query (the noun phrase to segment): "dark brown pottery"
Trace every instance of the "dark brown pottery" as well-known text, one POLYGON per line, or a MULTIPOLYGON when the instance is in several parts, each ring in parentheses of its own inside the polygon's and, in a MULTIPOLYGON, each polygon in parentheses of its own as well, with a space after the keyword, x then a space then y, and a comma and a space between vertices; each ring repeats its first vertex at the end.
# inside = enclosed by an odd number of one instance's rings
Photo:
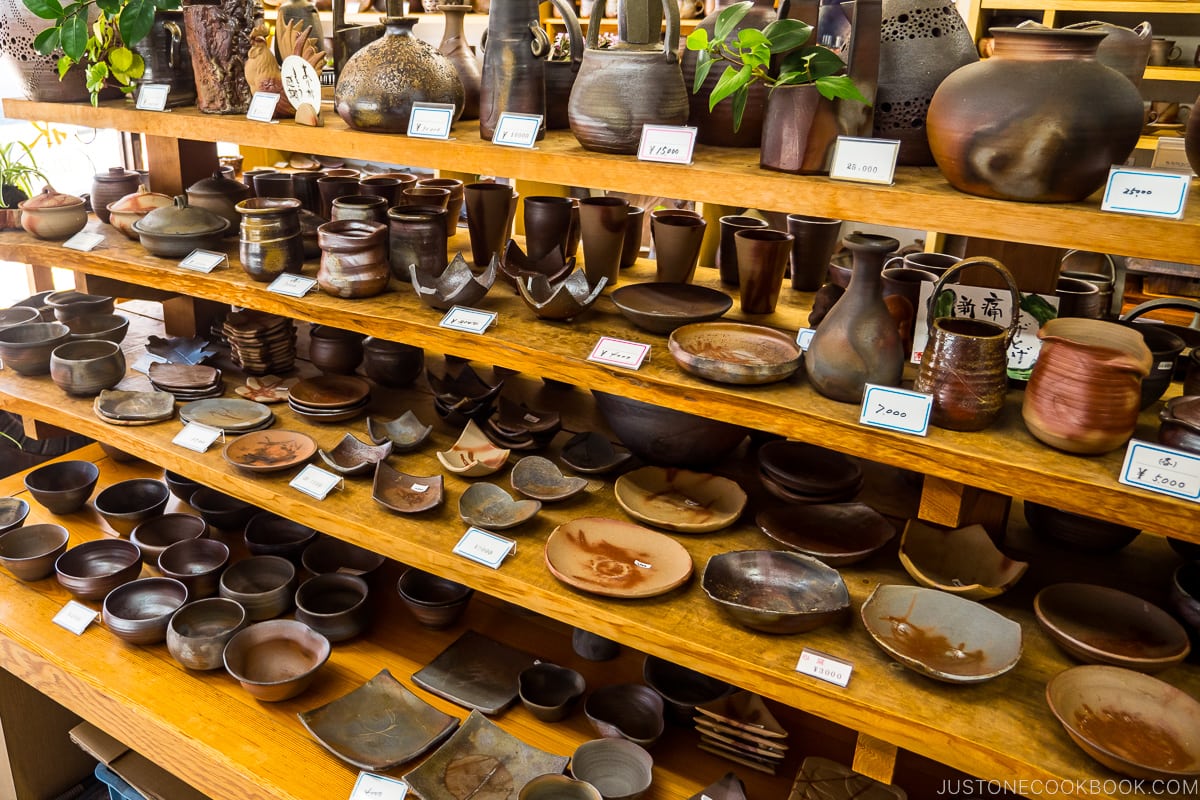
MULTIPOLYGON (((317 276, 318 284, 322 291, 335 297, 350 298, 370 297, 381 293, 387 286, 391 277, 386 239, 387 227, 381 223, 354 219, 340 219, 321 225, 318 229, 318 240, 322 253, 317 276)), ((383 198, 376 198, 381 209, 383 198)))
POLYGON ((189 503, 210 526, 223 530, 240 530, 259 509, 255 506, 224 494, 208 487, 201 487, 189 498, 189 503))
POLYGON ((664 705, 661 696, 648 686, 637 684, 615 684, 598 688, 585 699, 585 714, 597 733, 603 738, 623 738, 645 747, 653 745, 664 731, 664 705))
POLYGON ((512 214, 515 209, 516 194, 510 185, 496 183, 474 183, 464 186, 464 195, 473 261, 476 267, 486 267, 494 255, 500 253, 511 234, 511 224, 512 214))
POLYGON ((254 193, 256 197, 264 198, 268 197, 281 198, 295 198, 293 179, 291 173, 277 172, 261 172, 255 174, 253 178, 254 193))
MULTIPOLYGON (((682 216, 652 217, 650 227, 656 262, 656 281, 662 283, 690 283, 694 275, 707 225, 705 220, 682 216)), ((585 254, 588 248, 585 239, 585 254)))
POLYGON ((602 278, 607 278, 608 287, 616 286, 627 223, 629 204, 625 199, 613 196, 586 197, 580 201, 580 224, 584 255, 584 267, 589 283, 593 285, 602 278))
POLYGON ((42 523, 7 530, 0 535, 0 561, 14 576, 23 581, 38 581, 53 574, 55 561, 66 549, 70 537, 66 528, 58 524, 42 523))
POLYGON ((1129 544, 1140 534, 1139 528, 1055 508, 1026 499, 1023 504, 1024 516, 1031 529, 1040 536, 1056 540, 1079 550, 1104 553, 1117 551, 1129 544))
POLYGON ((245 77, 245 67, 251 44, 251 32, 261 17, 257 4, 239 0, 211 0, 206 4, 185 5, 185 30, 197 91, 196 108, 204 113, 223 114, 245 114, 253 93, 245 77))
MULTIPOLYGON (((796 214, 789 214, 787 218, 787 231, 794 235, 790 263, 792 289, 800 291, 817 291, 824 281, 829 264, 840 240, 842 220, 796 214)), ((722 271, 722 280, 726 279, 722 271)))
POLYGON ((1131 29, 1106 21, 1097 21, 1093 20, 1063 26, 1064 29, 1095 30, 1107 34, 1100 44, 1097 53, 1097 61, 1123 74, 1136 86, 1140 86, 1149 57, 1152 43, 1151 26, 1149 22, 1142 22, 1131 29))
POLYGON ((279 556, 287 559, 293 563, 298 563, 303 551, 318 535, 316 530, 310 527, 279 516, 271 512, 263 511, 253 517, 247 524, 244 534, 244 540, 247 550, 255 556, 279 556))
POLYGON ((1158 441, 1169 446, 1195 453, 1200 453, 1200 397, 1193 395, 1181 395, 1168 401, 1159 413, 1160 425, 1158 433, 1158 441))
POLYGON ((411 187, 406 187, 401 190, 401 205, 435 205, 448 209, 451 193, 449 189, 415 185, 411 187))
POLYGON ((55 384, 69 395, 92 396, 117 385, 125 377, 126 361, 121 346, 110 341, 99 340, 80 340, 63 344, 53 349, 50 359, 50 375, 55 384))
POLYGON ((213 598, 189 603, 177 611, 170 619, 166 633, 166 643, 169 653, 184 667, 195 670, 213 670, 223 667, 222 654, 229 639, 248 623, 245 609, 235 601, 222 598, 213 598))
MULTIPOLYGON (((293 192, 295 197, 301 201, 303 210, 315 214, 320 214, 322 207, 319 189, 317 183, 323 175, 320 171, 299 171, 291 174, 293 192)), ((372 194, 372 192, 365 191, 360 183, 360 194, 372 194)))
POLYGON ((254 281, 269 282, 285 272, 300 273, 304 262, 304 253, 299 214, 301 202, 293 198, 256 198, 240 201, 236 207, 241 216, 239 256, 243 269, 254 281))
POLYGON ((228 563, 230 555, 229 547, 225 543, 215 539, 194 538, 178 541, 165 547, 158 555, 156 563, 160 574, 178 580, 186 586, 191 600, 213 596, 218 590, 220 573, 228 563))
POLYGON ((36 501, 52 513, 58 515, 72 513, 82 508, 94 490, 99 476, 99 470, 93 462, 81 460, 53 462, 36 468, 25 476, 24 485, 36 501))
MULTIPOLYGON (((461 180, 450 178, 428 178, 417 181, 416 188, 426 188, 447 189, 449 193, 444 204, 447 210, 446 225, 447 236, 452 238, 456 233, 464 202, 464 184, 461 180)), ((424 200, 419 200, 419 204, 429 204, 424 200)))
POLYGON ((332 219, 332 205, 334 200, 340 197, 350 196, 358 193, 358 176, 338 176, 322 175, 316 182, 320 203, 318 213, 326 219, 332 219))
POLYGON ((5 367, 11 369, 21 375, 32 376, 49 374, 51 355, 54 349, 70 340, 70 328, 61 322, 31 322, 0 329, 0 359, 5 367))
POLYGON ((268 620, 242 629, 229 640, 222 656, 226 669, 252 697, 265 702, 276 702, 292 698, 306 690, 313 680, 316 673, 328 659, 331 649, 330 641, 301 622, 293 620, 268 620))
POLYGON ((91 190, 91 198, 92 208, 97 217, 106 224, 110 222, 110 213, 107 206, 111 203, 129 194, 136 192, 140 184, 140 176, 136 171, 127 170, 122 167, 112 167, 106 172, 99 172, 94 175, 91 190))
POLYGON ((410 385, 422 372, 424 364, 424 352, 421 348, 403 343, 386 341, 372 337, 363 342, 364 357, 363 366, 365 375, 379 385, 396 388, 410 385))
POLYGON ((131 227, 137 234, 141 243, 151 254, 166 258, 181 258, 197 248, 220 248, 222 239, 228 230, 229 222, 224 218, 205 209, 188 207, 185 195, 176 195, 173 205, 153 209, 141 218, 132 223, 131 227))
POLYGON ((1144 340, 1152 355, 1153 360, 1150 373, 1142 380, 1140 408, 1144 410, 1156 402, 1170 385, 1175 375, 1178 358, 1186 346, 1183 339, 1164 326, 1148 322, 1139 324, 1123 318, 1119 324, 1126 325, 1142 334, 1144 340))
POLYGON ((716 260, 721 282, 731 286, 738 286, 739 278, 737 271, 737 256, 735 235, 738 230, 768 228, 768 223, 760 218, 741 215, 728 215, 720 217, 720 236, 717 253, 716 260))
POLYGON ((388 209, 389 239, 389 261, 393 276, 402 281, 409 281, 409 266, 414 264, 421 274, 438 275, 447 267, 446 208, 429 205, 405 205, 388 209))
MULTIPOLYGON (((936 283, 939 279, 936 274, 920 269, 902 266, 887 266, 881 273, 883 295, 890 312, 900 329, 902 334, 904 349, 906 353, 912 350, 914 327, 921 294, 921 283, 936 283)), ((886 262, 889 265, 903 262, 903 258, 895 257, 886 262)), ((928 317, 926 321, 932 321, 932 317, 928 317)))
POLYGON ((623 269, 633 266, 640 254, 642 243, 645 216, 646 212, 643 207, 630 205, 626 219, 626 230, 622 248, 619 267, 623 269))
POLYGON ((1102 296, 1097 285, 1078 278, 1063 276, 1057 279, 1055 293, 1059 300, 1058 317, 1079 317, 1099 320, 1103 315, 1102 296))
POLYGON ((567 240, 570 231, 574 202, 571 198, 554 196, 528 196, 523 199, 523 217, 525 233, 525 251, 530 261, 536 262, 556 248, 565 253, 567 248, 567 240))
MULTIPOLYGON (((1185 153, 1189 164, 1193 172, 1200 172, 1200 117, 1189 116, 1186 126, 1185 139, 1185 153)), ((1193 105, 1193 109, 1200 104, 1200 96, 1193 105)))
POLYGON ((386 224, 387 200, 382 197, 367 195, 346 195, 334 199, 331 208, 331 220, 335 221, 350 220, 355 220, 386 224))
POLYGON ((824 127, 825 123, 832 122, 830 115, 819 113, 822 105, 830 102, 823 99, 814 85, 782 85, 771 92, 767 102, 760 153, 760 166, 765 169, 798 174, 813 174, 825 171, 826 152, 830 142, 837 134, 836 125, 830 124, 824 127))
POLYGON ((241 219, 241 215, 236 208, 236 204, 251 195, 251 189, 244 184, 226 177, 219 170, 210 177, 198 181, 187 188, 186 195, 190 205, 206 209, 230 221, 230 227, 226 232, 226 236, 236 235, 241 219))
POLYGON ((790 233, 768 229, 743 229, 735 233, 735 245, 737 249, 740 293, 740 307, 744 314, 768 314, 774 312, 780 295, 783 279, 794 238, 790 233))
POLYGON ((425 628, 436 629, 448 627, 455 622, 465 609, 475 591, 469 587, 410 567, 399 579, 397 586, 401 599, 419 623, 425 628))
POLYGON ((1200 561, 1191 561, 1179 566, 1173 574, 1170 593, 1171 603, 1177 613, 1187 624, 1195 635, 1200 635, 1200 561))
POLYGON ((165 483, 154 479, 136 478, 113 483, 98 494, 93 502, 94 507, 112 530, 123 536, 130 534, 139 524, 162 514, 170 498, 170 492, 165 483))
POLYGON ((359 179, 359 194, 363 195, 381 197, 385 199, 385 210, 399 204, 402 184, 399 178, 387 176, 372 176, 359 179))
POLYGON ((163 642, 170 617, 188 600, 187 588, 181 583, 171 578, 151 577, 131 581, 112 590, 104 597, 102 616, 104 625, 117 637, 130 644, 139 645, 149 645, 163 642))
POLYGON ((119 344, 123 341, 127 333, 129 325, 129 318, 123 315, 115 314, 99 314, 72 318, 66 323, 70 329, 72 340, 88 339, 93 340, 100 339, 119 344))
POLYGON ((372 609, 368 601, 369 590, 367 582, 359 576, 334 572, 313 577, 300 585, 295 594, 296 620, 304 623, 333 642, 345 641, 361 634, 369 625, 372 609))
POLYGON ((586 683, 582 675, 574 670, 546 662, 540 662, 520 672, 518 679, 518 693, 524 706, 536 718, 545 722, 557 722, 566 718, 586 689, 586 683))
POLYGON ((697 467, 716 462, 726 456, 744 440, 747 429, 726 422, 702 417, 603 392, 592 391, 601 415, 624 445, 645 461, 658 464, 697 467))
POLYGON ((363 334, 330 326, 320 325, 311 327, 309 361, 324 373, 349 375, 354 373, 364 357, 363 334))
POLYGON ((479 119, 480 95, 482 76, 482 69, 480 61, 467 40, 464 30, 464 16, 472 11, 472 6, 468 4, 438 5, 438 9, 443 13, 445 22, 443 34, 438 50, 451 62, 457 72, 464 89, 463 109, 460 119, 469 120, 479 119))
POLYGON ((55 572, 59 583, 79 600, 100 600, 113 589, 138 577, 142 568, 140 553, 137 546, 124 539, 103 538, 78 544, 64 552, 55 562, 55 572))

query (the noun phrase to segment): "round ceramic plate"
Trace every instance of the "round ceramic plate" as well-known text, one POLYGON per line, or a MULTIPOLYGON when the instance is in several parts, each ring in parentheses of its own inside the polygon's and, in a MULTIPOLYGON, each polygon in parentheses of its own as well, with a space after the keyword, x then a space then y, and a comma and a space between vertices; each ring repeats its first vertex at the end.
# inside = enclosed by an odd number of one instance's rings
POLYGON ((599 595, 624 598, 641 598, 661 595, 684 584, 692 574, 693 564, 689 552, 674 539, 630 522, 600 517, 583 517, 559 526, 548 537, 545 547, 545 559, 548 569, 557 579, 577 589, 599 595))
POLYGON ((264 430, 241 436, 227 444, 223 452, 225 459, 234 466, 252 472, 270 472, 284 470, 305 462, 315 454, 317 446, 314 440, 300 432, 277 430, 264 430))
POLYGON ((315 409, 339 409, 355 405, 367 399, 370 393, 370 383, 360 378, 344 375, 327 375, 318 377, 303 379, 292 386, 289 392, 289 399, 303 406, 315 409))
POLYGON ((764 326, 729 322, 706 322, 681 326, 670 334, 668 346, 677 363, 684 371, 712 381, 740 385, 754 385, 781 381, 793 375, 799 367, 802 353, 792 336, 764 326))
POLYGON ((623 315, 638 327, 654 333, 668 334, 682 325, 713 320, 722 316, 732 307, 733 299, 723 292, 694 284, 672 283, 639 283, 617 288, 609 297, 623 315))
POLYGON ((250 400, 232 399, 209 399, 196 401, 186 404, 179 409, 179 416, 185 422, 195 422, 229 432, 243 431, 261 425, 271 419, 273 413, 267 406, 250 400))
POLYGON ((620 476, 614 484, 615 498, 623 510, 635 519, 663 529, 686 533, 704 533, 722 529, 736 521, 745 507, 748 497, 736 482, 720 476, 680 469, 646 466, 620 476))

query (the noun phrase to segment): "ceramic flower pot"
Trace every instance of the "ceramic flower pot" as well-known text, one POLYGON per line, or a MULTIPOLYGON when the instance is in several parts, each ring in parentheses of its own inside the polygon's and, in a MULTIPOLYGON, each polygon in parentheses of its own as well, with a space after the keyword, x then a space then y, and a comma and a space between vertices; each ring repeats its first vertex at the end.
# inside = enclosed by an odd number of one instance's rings
POLYGON ((379 222, 356 219, 340 219, 321 225, 318 229, 318 242, 322 252, 317 278, 321 290, 335 297, 350 298, 370 297, 381 293, 387 286, 391 276, 388 262, 387 227, 379 222))

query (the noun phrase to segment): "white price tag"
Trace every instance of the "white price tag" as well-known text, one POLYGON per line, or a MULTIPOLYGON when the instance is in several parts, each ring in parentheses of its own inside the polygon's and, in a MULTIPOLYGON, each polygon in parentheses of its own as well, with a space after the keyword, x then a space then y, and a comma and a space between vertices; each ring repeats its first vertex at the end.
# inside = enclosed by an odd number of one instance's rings
POLYGON ((639 160, 646 161, 681 164, 691 164, 697 136, 697 128, 689 126, 671 126, 644 124, 642 130, 637 156, 639 160))
POLYGON ((810 344, 815 333, 815 329, 809 328, 800 328, 797 334, 796 343, 803 351, 807 351, 810 344))
POLYGON ((459 306, 453 306, 444 316, 439 323, 440 327, 456 330, 469 333, 482 334, 496 320, 497 316, 496 312, 491 312, 459 306))
POLYGON ((146 352, 133 364, 132 369, 147 375, 151 365, 155 363, 168 363, 168 359, 152 353, 146 352))
POLYGON ((205 273, 210 273, 215 269, 228 261, 225 253, 200 249, 196 249, 179 262, 179 266, 185 269, 205 273))
POLYGON ((516 542, 476 527, 470 527, 455 545, 451 552, 477 562, 494 569, 498 569, 505 558, 516 551, 516 542))
POLYGON ((281 78, 285 94, 294 108, 299 108, 302 103, 307 103, 317 112, 321 107, 321 91, 320 76, 312 65, 300 56, 290 55, 285 57, 281 65, 281 78))
POLYGON ((360 772, 352 790, 349 800, 402 800, 406 797, 409 786, 404 782, 387 776, 364 772, 360 772))
POLYGON ((224 432, 220 429, 193 422, 185 425, 181 431, 173 438, 172 443, 196 452, 203 453, 215 442, 219 439, 224 440, 224 432))
POLYGON ((1186 155, 1184 138, 1163 136, 1158 138, 1151 165, 1152 169, 1173 170, 1181 171, 1192 175, 1191 167, 1186 155))
POLYGON ((86 629, 98 616, 98 612, 91 609, 75 600, 70 600, 53 618, 54 623, 77 635, 81 635, 86 629))
POLYGON ((148 83, 142 85, 138 93, 135 107, 138 110, 165 111, 170 90, 170 85, 148 83))
POLYGON ((639 369, 649 353, 651 345, 602 336, 592 350, 586 360, 595 362, 635 370, 639 369))
POLYGON ((317 282, 315 278, 289 273, 280 274, 266 289, 270 292, 298 298, 303 297, 317 287, 317 282))
POLYGON ((310 464, 305 467, 288 485, 318 500, 324 500, 332 490, 339 487, 344 481, 340 476, 310 464))
POLYGON ((894 175, 900 144, 899 140, 880 139, 840 136, 836 139, 829 178, 859 182, 890 185, 894 182, 894 175))
POLYGON ((543 117, 539 115, 519 114, 506 112, 501 114, 493 133, 492 143, 500 145, 519 147, 532 149, 536 142, 538 133, 541 128, 543 117))
POLYGON ((803 649, 795 670, 801 673, 844 688, 848 685, 853 671, 852 663, 838 659, 816 650, 803 649))
POLYGON ((92 232, 80 231, 63 242, 63 247, 80 251, 90 251, 104 241, 104 235, 92 232))
POLYGON ((1178 219, 1183 217, 1192 174, 1181 172, 1114 167, 1110 171, 1101 206, 1102 210, 1129 214, 1178 219))
POLYGON ((280 97, 279 93, 263 92, 255 92, 249 106, 246 116, 248 120, 270 123, 274 122, 274 114, 280 97))
POLYGON ((859 421, 863 424, 923 436, 927 435, 932 403, 932 395, 897 388, 868 384, 865 389, 859 421))
POLYGON ((1200 501, 1200 455, 1138 440, 1130 440, 1119 478, 1121 483, 1193 501, 1200 501))
POLYGON ((449 140, 455 108, 453 104, 435 103, 413 103, 407 130, 407 135, 411 137, 449 140))

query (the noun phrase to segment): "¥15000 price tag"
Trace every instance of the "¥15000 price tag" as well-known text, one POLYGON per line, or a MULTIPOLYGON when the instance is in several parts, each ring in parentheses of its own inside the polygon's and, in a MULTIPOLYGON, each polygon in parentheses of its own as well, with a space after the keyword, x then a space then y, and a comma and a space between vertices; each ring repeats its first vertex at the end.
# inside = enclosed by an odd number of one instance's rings
POLYGON ((1133 440, 1129 443, 1119 479, 1121 483, 1193 501, 1200 501, 1200 455, 1143 441, 1133 440))
POLYGON ((602 336, 586 359, 590 361, 635 370, 639 369, 649 352, 651 345, 602 336))
POLYGON ((647 124, 643 126, 637 156, 639 160, 688 165, 692 163, 694 147, 697 139, 697 128, 689 126, 672 126, 647 124))
POLYGON ((516 541, 506 538, 476 527, 470 527, 456 544, 451 552, 477 562, 494 569, 498 569, 506 557, 516 552, 516 541))
POLYGON ((854 666, 849 662, 838 659, 822 652, 805 648, 802 652, 796 667, 796 671, 844 688, 848 685, 854 666))
POLYGON ((505 112, 500 115, 493 133, 492 144, 527 148, 532 149, 535 145, 543 120, 542 115, 521 114, 505 112))
POLYGON ((1178 219, 1183 216, 1191 180, 1190 172, 1182 172, 1113 167, 1110 171, 1101 206, 1102 210, 1139 215, 1178 219))
POLYGON ((932 404, 932 395, 895 388, 868 384, 865 390, 859 422, 863 424, 923 436, 927 434, 932 404))

